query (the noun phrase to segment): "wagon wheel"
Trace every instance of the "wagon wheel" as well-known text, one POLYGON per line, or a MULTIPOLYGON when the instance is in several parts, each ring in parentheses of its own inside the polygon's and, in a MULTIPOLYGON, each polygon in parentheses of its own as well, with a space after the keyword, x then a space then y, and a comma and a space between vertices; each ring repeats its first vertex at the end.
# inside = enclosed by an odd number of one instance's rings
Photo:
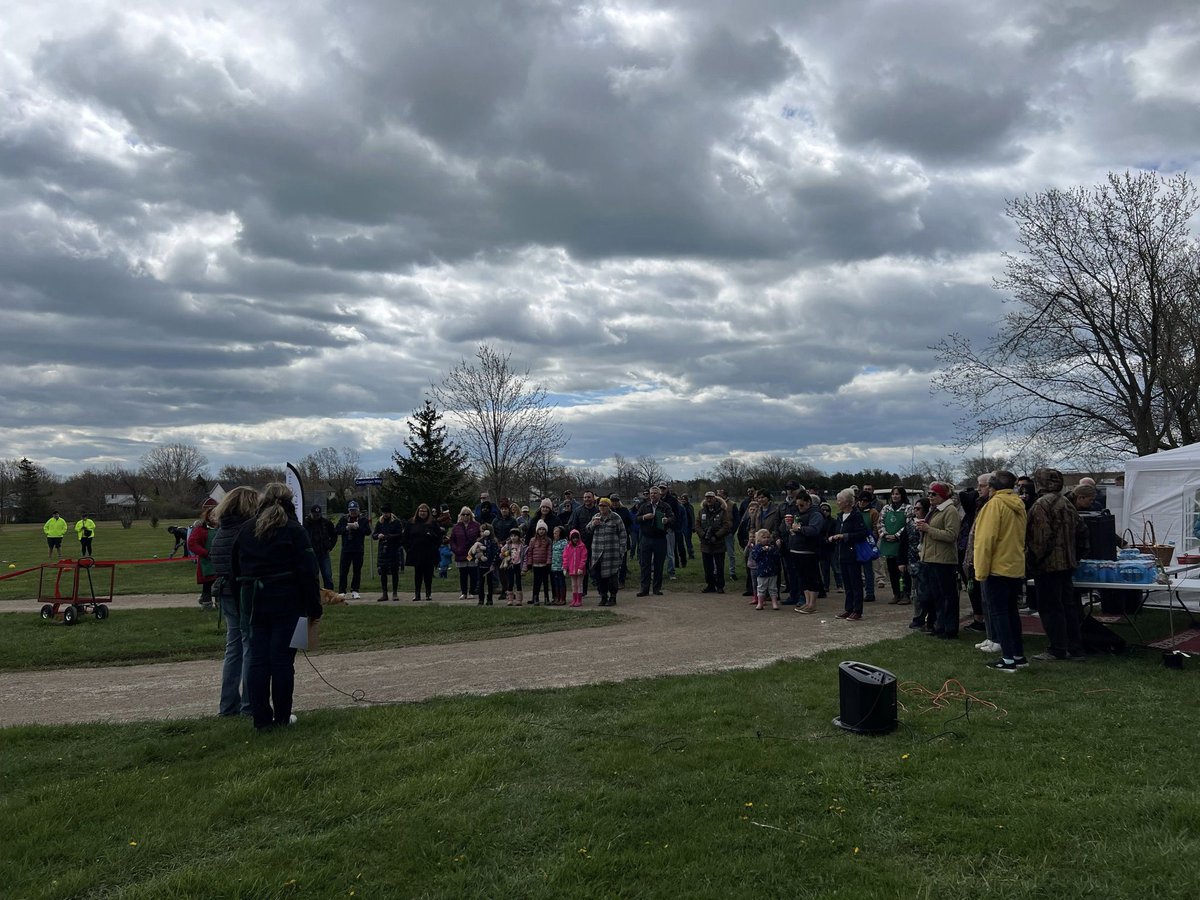
POLYGON ((53 605, 47 604, 41 607, 40 616, 43 620, 51 620, 54 616, 54 609, 53 605))
POLYGON ((71 604, 64 606, 62 611, 64 624, 69 626, 75 624, 79 617, 79 608, 71 604))
POLYGON ((103 604, 97 604, 94 609, 95 616, 97 620, 103 620, 107 618, 109 614, 109 611, 107 606, 103 604))

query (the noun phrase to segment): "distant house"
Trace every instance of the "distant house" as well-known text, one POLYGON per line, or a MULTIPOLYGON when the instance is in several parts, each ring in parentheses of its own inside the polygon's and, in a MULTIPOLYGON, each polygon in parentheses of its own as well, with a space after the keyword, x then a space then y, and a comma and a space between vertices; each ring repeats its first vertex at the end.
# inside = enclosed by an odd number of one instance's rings
POLYGON ((104 507, 108 515, 128 515, 136 518, 148 513, 152 502, 151 498, 143 497, 137 502, 132 494, 104 494, 104 507))

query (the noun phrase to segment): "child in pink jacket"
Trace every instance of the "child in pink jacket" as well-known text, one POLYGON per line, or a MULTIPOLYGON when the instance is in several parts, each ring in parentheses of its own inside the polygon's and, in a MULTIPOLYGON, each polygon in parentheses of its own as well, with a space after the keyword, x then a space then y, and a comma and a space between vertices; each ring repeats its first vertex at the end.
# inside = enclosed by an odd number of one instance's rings
POLYGON ((565 574, 570 577, 571 581, 572 598, 571 607, 582 607, 582 580, 587 567, 588 550, 582 541, 578 529, 572 529, 569 535, 569 541, 563 552, 563 566, 565 574))

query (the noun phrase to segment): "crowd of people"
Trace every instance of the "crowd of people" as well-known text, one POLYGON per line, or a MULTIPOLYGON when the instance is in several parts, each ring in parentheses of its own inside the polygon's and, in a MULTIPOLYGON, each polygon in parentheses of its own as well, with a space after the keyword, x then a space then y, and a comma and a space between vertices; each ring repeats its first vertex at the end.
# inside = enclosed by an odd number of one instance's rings
MULTIPOLYGON (((1038 612, 1049 643, 1036 662, 1083 660, 1082 609, 1071 574, 1088 550, 1080 513, 1100 507, 1094 482, 1065 495, 1062 473, 1046 468, 1019 478, 1007 470, 980 474, 973 489, 956 493, 951 485, 935 481, 916 499, 898 485, 882 500, 871 485, 845 487, 829 501, 791 480, 775 498, 767 488, 751 488, 739 502, 722 490, 708 491, 696 506, 665 483, 651 486, 627 506, 617 494, 598 497, 591 489, 528 506, 502 498, 494 505, 486 492, 452 518, 449 507, 420 503, 407 519, 385 506, 373 525, 354 500, 335 524, 313 505, 302 523, 296 519, 291 491, 283 484, 233 489, 217 505, 208 504, 181 542, 196 561, 201 606, 221 607, 226 620, 226 648, 219 707, 220 715, 249 715, 260 730, 295 722, 291 713, 295 650, 289 644, 300 616, 321 617, 320 585, 333 592, 332 551, 341 543, 337 593, 344 599, 360 599, 366 542, 374 542, 381 589, 377 601, 399 601, 399 573, 413 568, 413 602, 431 601, 435 572, 445 579, 455 569, 460 601, 473 597, 478 605, 581 605, 594 586, 600 606, 615 606, 637 560, 637 597, 662 596, 664 581, 694 560, 698 544, 706 594, 722 594, 735 583, 755 610, 791 608, 810 616, 834 590, 844 595, 838 619, 858 622, 878 592, 890 588, 892 604, 914 607, 909 627, 940 639, 958 639, 964 590, 973 611, 966 628, 983 636, 977 648, 998 655, 990 667, 1010 673, 1027 666, 1019 614, 1021 603, 1038 612)), ((52 554, 60 549, 68 524, 55 512, 43 528, 52 554)), ((88 554, 95 523, 83 515, 74 528, 88 554)))
POLYGON ((375 525, 355 526, 361 515, 355 504, 334 527, 316 507, 304 523, 330 588, 329 554, 338 538, 343 541, 339 592, 345 594, 350 571, 350 598, 359 599, 362 547, 367 539, 379 542, 380 601, 399 599, 396 579, 406 560, 417 570, 413 601, 430 600, 433 572, 457 571, 460 601, 473 597, 478 605, 581 604, 594 586, 602 606, 614 605, 637 560, 637 597, 663 594, 663 583, 694 559, 698 544, 706 594, 723 594, 736 583, 755 610, 789 607, 810 616, 834 590, 843 594, 839 619, 858 622, 879 592, 890 589, 890 604, 913 606, 910 628, 944 640, 959 638, 962 594, 972 606, 968 629, 984 638, 975 646, 1000 655, 994 666, 1008 672, 1026 666, 1016 614, 1019 602, 1039 611, 1050 645, 1035 661, 1082 660, 1081 605, 1070 584, 1085 530, 1077 512, 1097 507, 1096 487, 1086 481, 1065 497, 1061 472, 1041 468, 1030 477, 1001 472, 980 474, 975 487, 958 493, 949 483, 934 482, 915 499, 900 485, 878 498, 872 485, 846 487, 828 501, 790 480, 776 496, 768 488, 751 488, 739 502, 722 490, 708 491, 696 505, 664 483, 650 487, 626 506, 620 496, 566 491, 557 502, 547 497, 531 508, 504 497, 494 504, 487 492, 452 518, 449 508, 421 504, 409 520, 400 520, 387 508, 375 525))

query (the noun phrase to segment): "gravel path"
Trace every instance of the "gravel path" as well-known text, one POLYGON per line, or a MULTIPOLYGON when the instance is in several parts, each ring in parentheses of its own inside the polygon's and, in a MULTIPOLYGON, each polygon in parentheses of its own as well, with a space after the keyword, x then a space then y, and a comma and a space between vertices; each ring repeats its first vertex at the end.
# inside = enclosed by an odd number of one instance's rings
MULTIPOLYGON (((851 648, 905 633, 911 607, 868 603, 864 620, 852 623, 834 619, 843 598, 839 592, 822 601, 822 613, 800 616, 790 607, 756 612, 740 594, 712 595, 671 591, 662 597, 635 598, 627 590, 615 608, 622 621, 612 626, 455 644, 337 654, 314 653, 310 658, 329 682, 348 692, 361 688, 369 701, 404 702, 449 695, 476 694, 764 666, 778 660, 804 658, 831 648, 851 648)), ((153 720, 215 715, 221 663, 217 660, 118 667, 10 673, 0 673, 0 726, 153 720)), ((302 656, 297 656, 296 710, 356 705, 322 683, 302 656)), ((194 596, 121 596, 112 603, 112 621, 117 622, 121 609, 194 606, 194 596)), ((36 614, 36 604, 9 602, 0 606, 6 611, 36 614)), ((506 608, 480 609, 479 615, 503 616, 506 608)), ((434 603, 457 604, 456 596, 442 595, 434 603)), ((334 606, 328 615, 346 614, 346 610, 334 606)))

